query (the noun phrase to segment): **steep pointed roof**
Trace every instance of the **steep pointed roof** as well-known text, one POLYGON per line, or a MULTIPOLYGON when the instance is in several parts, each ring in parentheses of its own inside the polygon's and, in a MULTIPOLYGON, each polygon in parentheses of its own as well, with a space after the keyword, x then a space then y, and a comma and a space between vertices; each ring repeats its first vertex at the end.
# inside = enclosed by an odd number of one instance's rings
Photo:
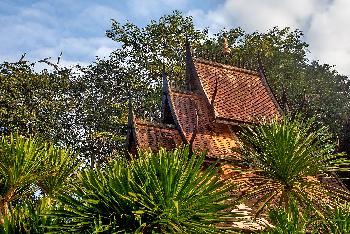
POLYGON ((235 159, 239 158, 237 154, 232 151, 233 149, 238 147, 238 139, 232 129, 227 125, 213 122, 213 117, 204 98, 200 95, 193 92, 184 92, 172 91, 170 94, 170 101, 175 113, 179 126, 179 130, 184 134, 187 145, 194 136, 193 149, 207 150, 207 156, 212 158, 235 159))
POLYGON ((252 123, 257 122, 258 119, 266 117, 268 118, 272 118, 276 116, 281 117, 281 110, 272 93, 265 79, 261 74, 257 72, 200 59, 194 59, 194 65, 200 85, 209 103, 213 103, 215 117, 229 121, 252 123))

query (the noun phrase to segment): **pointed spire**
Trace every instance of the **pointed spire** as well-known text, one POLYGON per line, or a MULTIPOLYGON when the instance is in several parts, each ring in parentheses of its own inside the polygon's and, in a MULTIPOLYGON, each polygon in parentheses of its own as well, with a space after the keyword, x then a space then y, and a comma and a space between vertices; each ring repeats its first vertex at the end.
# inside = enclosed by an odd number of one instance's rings
POLYGON ((186 55, 186 61, 192 60, 192 57, 190 45, 187 33, 186 34, 185 39, 186 55))
POLYGON ((129 90, 128 95, 128 120, 127 131, 126 146, 127 154, 125 155, 128 155, 128 153, 135 154, 137 153, 137 142, 135 130, 135 119, 132 106, 132 100, 131 95, 129 90))
POLYGON ((165 70, 165 65, 163 64, 162 79, 163 84, 162 89, 163 94, 167 94, 169 91, 169 85, 165 70))
POLYGON ((187 88, 189 91, 193 91, 196 87, 195 85, 194 74, 196 72, 194 66, 193 58, 192 57, 190 45, 187 34, 186 35, 186 40, 185 44, 186 50, 186 76, 187 88))
POLYGON ((134 122, 134 115, 132 105, 132 100, 130 90, 128 93, 128 130, 131 130, 133 128, 134 122))

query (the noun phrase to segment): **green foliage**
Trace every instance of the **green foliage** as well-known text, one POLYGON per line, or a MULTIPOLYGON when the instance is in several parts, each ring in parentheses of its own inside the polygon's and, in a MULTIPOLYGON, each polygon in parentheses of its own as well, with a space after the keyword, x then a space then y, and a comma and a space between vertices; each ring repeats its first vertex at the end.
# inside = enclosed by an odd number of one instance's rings
POLYGON ((340 206, 333 209, 329 209, 327 215, 323 221, 322 219, 322 222, 321 226, 325 233, 339 234, 343 234, 350 233, 350 205, 348 203, 340 205, 340 206))
POLYGON ((45 158, 42 156, 45 152, 40 141, 36 139, 31 139, 27 140, 22 137, 11 135, 8 139, 2 136, 0 143, 0 175, 1 191, 0 189, 1 202, 0 211, 1 215, 5 215, 8 213, 9 203, 34 193, 32 184, 35 183, 38 177, 40 170, 41 161, 45 158))
POLYGON ((4 224, 5 230, 18 230, 27 225, 32 225, 31 223, 39 222, 40 219, 39 214, 45 204, 40 204, 43 202, 54 203, 53 196, 62 191, 69 191, 70 185, 79 164, 78 158, 68 150, 61 148, 56 148, 37 137, 26 138, 17 134, 10 134, 8 137, 2 136, 0 142, 0 223, 4 224), (27 212, 36 214, 27 218, 27 212), (43 195, 47 201, 43 201, 43 195))
POLYGON ((276 233, 301 233, 299 234, 308 233, 324 233, 341 234, 345 234, 350 232, 350 212, 348 203, 343 204, 338 207, 334 208, 328 208, 323 217, 315 215, 309 207, 304 208, 300 209, 294 200, 286 208, 275 208, 269 210, 269 217, 272 225, 266 228, 265 233, 273 234, 276 233))
POLYGON ((76 175, 81 164, 77 157, 70 149, 54 147, 51 143, 47 145, 44 145, 44 151, 43 160, 41 161, 40 170, 38 177, 35 183, 40 189, 45 196, 50 197, 55 197, 56 194, 59 194, 63 191, 70 191, 72 183, 75 179, 75 173, 76 175))
POLYGON ((69 111, 74 103, 69 99, 70 81, 70 70, 65 68, 50 72, 46 70, 39 72, 34 71, 34 65, 24 61, 20 61, 16 63, 9 63, 5 62, 0 64, 0 127, 7 129, 13 133, 17 131, 24 135, 28 135, 35 134, 45 139, 57 142, 67 142, 70 135, 65 133, 71 127, 72 121, 69 115, 69 111))
POLYGON ((150 82, 156 82, 155 84, 160 88, 162 68, 165 65, 166 70, 174 84, 179 86, 183 85, 184 69, 184 53, 186 34, 191 43, 194 48, 199 45, 201 41, 207 37, 207 30, 202 31, 195 29, 191 15, 186 17, 178 11, 174 11, 172 14, 163 16, 157 21, 153 20, 142 29, 129 22, 121 26, 117 21, 112 21, 112 25, 111 29, 107 31, 106 35, 115 41, 121 43, 121 49, 114 52, 114 54, 127 52, 127 59, 129 70, 129 75, 143 77, 150 82))
POLYGON ((73 194, 66 193, 59 197, 60 201, 65 205, 65 209, 53 213, 57 216, 62 218, 68 222, 56 228, 70 232, 89 233, 94 230, 101 229, 110 232, 170 233, 214 233, 218 231, 214 224, 222 219, 218 218, 225 215, 222 210, 228 206, 223 203, 228 197, 227 193, 230 188, 221 181, 214 164, 203 169, 205 154, 189 156, 188 148, 168 152, 161 150, 156 154, 145 152, 139 152, 138 158, 132 158, 130 162, 120 161, 115 161, 108 165, 105 170, 98 168, 85 170, 79 175, 80 181, 73 194))
POLYGON ((78 140, 80 144, 77 148, 79 149, 81 156, 90 160, 92 167, 95 162, 101 163, 106 162, 106 158, 117 151, 120 154, 124 154, 124 147, 126 134, 128 99, 128 92, 137 93, 142 96, 146 96, 142 92, 146 93, 150 91, 148 86, 142 81, 127 76, 121 64, 122 56, 116 56, 108 60, 99 60, 95 63, 81 69, 81 74, 76 75, 74 79, 76 107, 76 126, 82 133, 78 140))
POLYGON ((349 192, 338 187, 332 182, 325 183, 320 181, 321 178, 332 178, 331 172, 338 170, 345 169, 339 167, 348 165, 348 161, 340 154, 335 153, 335 143, 332 142, 331 135, 326 127, 315 128, 315 119, 310 119, 306 120, 299 116, 294 119, 286 118, 281 120, 275 119, 271 121, 266 121, 263 125, 245 127, 241 136, 242 141, 246 144, 242 146, 244 155, 254 168, 252 174, 248 175, 249 185, 244 185, 245 197, 257 199, 258 213, 269 204, 271 204, 288 207, 290 199, 296 200, 300 206, 306 207, 311 204, 315 210, 322 210, 329 205, 335 206, 341 203, 345 199, 349 199, 349 192))
POLYGON ((312 224, 316 221, 311 217, 309 209, 304 209, 302 212, 298 207, 294 200, 294 202, 290 203, 286 209, 281 208, 269 209, 269 217, 271 222, 271 226, 267 227, 267 230, 263 233, 270 234, 300 234, 309 233, 312 228, 312 224))
POLYGON ((5 216, 3 223, 0 227, 0 233, 5 234, 20 234, 24 233, 33 234, 37 234, 48 233, 50 230, 46 227, 57 223, 57 221, 51 217, 43 215, 49 211, 49 210, 54 208, 48 199, 43 198, 37 201, 27 199, 19 203, 14 207, 10 209, 9 215, 5 216))

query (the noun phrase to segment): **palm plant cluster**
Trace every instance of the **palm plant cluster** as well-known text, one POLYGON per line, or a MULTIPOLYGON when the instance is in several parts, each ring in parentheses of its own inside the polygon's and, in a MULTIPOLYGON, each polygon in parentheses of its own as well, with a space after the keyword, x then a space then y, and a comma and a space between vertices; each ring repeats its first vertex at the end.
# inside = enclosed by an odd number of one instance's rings
POLYGON ((157 153, 142 151, 128 159, 115 159, 104 165, 87 168, 71 150, 54 146, 35 137, 26 138, 16 134, 0 137, 0 233, 197 233, 240 232, 231 228, 229 223, 236 219, 235 215, 230 211, 233 205, 243 202, 254 208, 255 215, 267 214, 270 224, 260 232, 271 233, 350 233, 349 191, 343 187, 339 179, 333 175, 337 171, 347 169, 348 162, 342 154, 336 152, 331 136, 326 127, 316 127, 314 119, 307 120, 299 117, 270 120, 260 125, 243 127, 240 136, 242 144, 240 151, 245 161, 245 169, 234 173, 229 180, 223 180, 218 172, 218 163, 205 164, 205 153, 193 153, 186 146, 172 151, 161 150, 157 153))
POLYGON ((71 182, 74 178, 74 174, 80 165, 76 155, 72 154, 69 149, 55 147, 51 144, 36 138, 27 138, 22 137, 17 134, 13 134, 8 137, 2 136, 0 140, 0 225, 1 233, 28 233, 45 231, 39 226, 51 223, 51 219, 44 216, 40 216, 43 211, 50 209, 55 205, 52 200, 56 194, 71 188, 71 182))
POLYGON ((219 231, 215 224, 223 221, 227 215, 223 210, 228 207, 226 203, 231 186, 220 179, 216 165, 203 168, 205 154, 190 155, 188 148, 183 148, 170 152, 162 150, 155 154, 148 152, 139 152, 138 157, 130 160, 115 160, 103 167, 89 168, 82 168, 77 157, 67 150, 56 148, 35 138, 26 139, 16 134, 9 137, 2 137, 0 153, 1 171, 1 233, 67 233, 113 233, 117 232, 130 233, 215 233, 219 231))
POLYGON ((277 119, 266 121, 258 126, 246 126, 241 133, 240 138, 243 142, 240 150, 245 160, 250 166, 250 170, 231 178, 232 182, 237 185, 237 192, 241 192, 240 199, 255 207, 256 215, 269 211, 270 220, 276 227, 271 229, 271 233, 305 233, 309 232, 340 233, 349 233, 348 220, 350 216, 349 209, 343 206, 350 200, 350 194, 336 174, 337 171, 348 170, 349 160, 341 153, 336 153, 336 146, 327 128, 317 126, 314 118, 305 119, 299 115, 292 117, 286 117, 281 120, 277 119), (336 230, 332 227, 333 223, 340 228, 336 230), (338 215, 336 219, 331 218, 338 215))

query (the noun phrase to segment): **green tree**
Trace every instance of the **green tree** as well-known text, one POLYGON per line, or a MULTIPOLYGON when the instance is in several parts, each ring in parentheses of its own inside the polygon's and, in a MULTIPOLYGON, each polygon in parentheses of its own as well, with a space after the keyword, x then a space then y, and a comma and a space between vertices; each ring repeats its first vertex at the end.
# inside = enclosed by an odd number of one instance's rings
POLYGON ((74 137, 71 130, 73 122, 71 116, 71 110, 74 106, 74 102, 69 97, 70 83, 70 70, 65 68, 61 69, 55 69, 52 71, 44 70, 40 72, 34 71, 34 64, 30 64, 26 61, 21 61, 14 63, 9 63, 5 62, 0 65, 0 128, 13 132, 19 131, 23 135, 35 134, 44 138, 61 144, 73 141, 74 137))
POLYGON ((153 20, 142 29, 129 22, 121 26, 117 21, 113 20, 111 29, 107 31, 106 35, 113 40, 121 44, 121 48, 113 53, 126 53, 127 57, 124 58, 127 63, 128 68, 128 75, 133 76, 138 75, 138 79, 145 79, 149 84, 154 85, 159 89, 161 85, 161 76, 164 64, 167 73, 174 85, 181 87, 184 83, 185 48, 186 36, 194 48, 200 45, 202 40, 207 39, 207 30, 200 31, 195 28, 192 17, 185 17, 178 11, 174 11, 172 14, 163 16, 157 21, 153 20))

